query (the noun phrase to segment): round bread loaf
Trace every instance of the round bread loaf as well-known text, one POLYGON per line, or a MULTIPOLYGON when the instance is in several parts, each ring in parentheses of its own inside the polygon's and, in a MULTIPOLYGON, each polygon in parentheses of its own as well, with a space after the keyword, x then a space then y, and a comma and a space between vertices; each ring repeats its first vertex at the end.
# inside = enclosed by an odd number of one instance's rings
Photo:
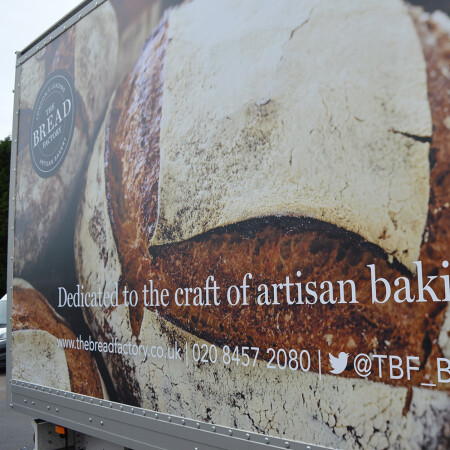
POLYGON ((48 347, 46 364, 50 364, 54 369, 49 376, 61 377, 53 380, 53 384, 44 384, 50 387, 104 399, 107 395, 95 361, 88 351, 80 351, 76 345, 77 338, 68 323, 60 316, 54 310, 43 296, 24 280, 15 279, 13 293, 13 320, 12 324, 13 342, 25 348, 27 341, 32 349, 28 352, 14 351, 13 376, 32 383, 41 383, 34 377, 47 375, 36 369, 42 362, 39 342, 48 347), (58 340, 71 341, 73 348, 68 343, 67 348, 58 345, 58 340), (29 367, 28 371, 22 371, 23 367, 29 367), (58 352, 66 355, 63 358, 58 352), (28 332, 34 330, 34 334, 28 332))
POLYGON ((17 185, 15 218, 16 222, 14 270, 16 275, 20 276, 26 273, 28 278, 35 264, 47 249, 62 225, 65 214, 70 208, 76 191, 80 188, 80 175, 85 167, 83 163, 94 140, 113 88, 118 49, 118 27, 114 9, 107 2, 50 43, 24 63, 21 67, 19 99, 19 129, 17 164, 17 185), (64 163, 55 175, 44 179, 36 173, 31 162, 30 149, 31 122, 33 111, 39 90, 51 74, 62 69, 74 80, 76 112, 72 141, 64 163), (111 70, 96 70, 99 65, 111 68, 111 70))
MULTIPOLYGON (((152 244, 160 213, 160 174, 161 124, 164 119, 164 84, 167 76, 166 53, 171 23, 166 15, 145 46, 134 69, 117 91, 95 145, 87 175, 86 189, 80 203, 76 228, 75 251, 78 279, 86 291, 113 290, 115 281, 120 283, 121 299, 124 288, 140 292, 151 280, 155 288, 172 292, 202 286, 211 274, 220 287, 241 286, 246 273, 252 274, 247 293, 248 305, 235 307, 222 300, 220 307, 198 306, 181 307, 172 302, 166 307, 144 307, 142 300, 135 306, 85 308, 83 314, 94 335, 106 341, 115 339, 173 346, 194 342, 243 347, 259 347, 259 358, 270 359, 269 349, 308 349, 311 354, 311 371, 319 372, 319 350, 325 353, 416 355, 422 364, 407 383, 404 379, 380 379, 374 371, 367 380, 344 380, 356 377, 350 358, 347 369, 338 378, 327 376, 327 390, 322 391, 317 380, 290 379, 291 375, 262 375, 264 363, 252 375, 239 369, 222 372, 218 368, 174 369, 166 363, 114 355, 105 360, 120 398, 124 401, 172 413, 182 411, 190 416, 253 430, 290 436, 338 447, 435 446, 450 439, 444 430, 449 411, 448 392, 434 392, 429 407, 423 390, 416 388, 424 379, 437 384, 436 358, 450 356, 448 307, 446 302, 394 303, 372 304, 369 265, 375 264, 377 276, 386 279, 392 285, 400 276, 408 280, 417 298, 417 275, 397 257, 352 231, 311 217, 258 217, 209 230, 188 239, 157 246, 152 244), (310 282, 354 280, 358 294, 358 304, 289 304, 280 292, 280 304, 258 304, 259 286, 285 282, 286 277, 306 284, 310 282), (262 418, 258 412, 264 409, 264 396, 274 400, 291 396, 312 411, 310 418, 299 418, 306 435, 298 431, 298 423, 288 425, 281 416, 271 420, 262 418), (360 396, 368 396, 383 424, 366 430, 368 418, 355 419, 351 414, 360 396), (247 420, 226 405, 241 394, 243 408, 250 413, 247 420), (276 386, 297 383, 313 397, 307 398, 276 386), (402 408, 382 408, 379 397, 398 400, 402 408), (420 430, 414 445, 408 440, 413 429, 420 430), (222 408, 211 411, 213 399, 219 399, 222 408), (198 386, 202 400, 192 400, 198 386), (431 430, 424 424, 432 422, 437 426, 431 430), (347 394, 349 399, 345 406, 341 403, 347 394), (335 401, 331 391, 340 392, 335 401), (319 425, 313 417, 319 413, 319 425), (379 381, 397 386, 387 387, 379 381), (188 395, 190 402, 180 400, 188 395)), ((427 217, 419 256, 424 276, 439 276, 448 273, 440 263, 446 260, 450 242, 446 229, 449 219, 449 134, 447 105, 450 83, 445 71, 449 63, 450 34, 448 17, 438 14, 429 16, 416 10, 410 10, 426 61, 429 103, 433 125, 433 136, 404 134, 405 142, 431 142, 429 157, 430 192, 427 217)), ((332 369, 327 357, 321 361, 322 370, 328 372, 332 369)), ((442 284, 435 293, 441 299, 446 298, 442 284)), ((260 115, 271 115, 268 107, 259 110, 260 115)), ((256 130, 254 140, 265 138, 256 130)), ((437 389, 448 390, 448 386, 440 383, 437 389)))

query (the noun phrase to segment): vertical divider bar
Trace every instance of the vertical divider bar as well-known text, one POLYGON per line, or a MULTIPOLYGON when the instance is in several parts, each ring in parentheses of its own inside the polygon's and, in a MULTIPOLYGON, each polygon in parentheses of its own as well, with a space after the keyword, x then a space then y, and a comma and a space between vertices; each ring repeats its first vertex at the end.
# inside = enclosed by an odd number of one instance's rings
POLYGON ((6 386, 6 392, 7 402, 12 405, 11 389, 12 369, 12 355, 11 351, 12 341, 12 306, 13 284, 14 241, 15 212, 16 192, 17 160, 20 110, 19 112, 20 82, 21 66, 18 59, 22 56, 20 52, 16 52, 16 65, 14 89, 13 124, 11 139, 10 172, 9 199, 8 226, 8 241, 7 264, 7 339, 6 370, 7 381, 6 386))

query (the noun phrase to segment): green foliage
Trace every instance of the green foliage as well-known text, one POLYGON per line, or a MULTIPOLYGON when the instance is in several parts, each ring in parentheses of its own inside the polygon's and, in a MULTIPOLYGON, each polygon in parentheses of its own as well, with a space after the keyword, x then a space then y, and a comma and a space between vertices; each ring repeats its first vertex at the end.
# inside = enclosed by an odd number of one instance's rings
POLYGON ((11 143, 11 138, 8 137, 0 141, 0 297, 3 296, 6 291, 7 259, 8 220, 9 190, 10 165, 11 143))

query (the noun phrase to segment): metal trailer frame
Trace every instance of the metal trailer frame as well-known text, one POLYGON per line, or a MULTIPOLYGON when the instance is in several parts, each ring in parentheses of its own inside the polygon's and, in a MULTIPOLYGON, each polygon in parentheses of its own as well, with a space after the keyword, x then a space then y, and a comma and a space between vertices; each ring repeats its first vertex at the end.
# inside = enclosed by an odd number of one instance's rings
POLYGON ((171 415, 72 393, 14 379, 11 370, 12 310, 15 201, 17 149, 19 114, 20 71, 23 63, 61 34, 107 0, 85 0, 21 52, 17 52, 14 93, 14 108, 11 159, 9 209, 8 256, 7 278, 8 294, 7 318, 9 316, 7 338, 7 395, 9 407, 37 419, 41 419, 102 440, 134 449, 226 449, 230 450, 280 448, 300 450, 322 449, 324 447, 303 443, 202 422, 183 417, 171 415))

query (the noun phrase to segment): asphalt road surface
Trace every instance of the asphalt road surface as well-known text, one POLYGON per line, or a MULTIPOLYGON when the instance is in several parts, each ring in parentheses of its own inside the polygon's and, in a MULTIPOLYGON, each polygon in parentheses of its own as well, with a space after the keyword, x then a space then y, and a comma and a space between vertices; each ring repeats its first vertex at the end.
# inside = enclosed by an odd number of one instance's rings
POLYGON ((31 417, 12 410, 9 406, 9 400, 7 403, 6 394, 6 380, 5 369, 0 369, 0 449, 5 450, 31 450, 34 448, 33 439, 33 430, 31 417))

